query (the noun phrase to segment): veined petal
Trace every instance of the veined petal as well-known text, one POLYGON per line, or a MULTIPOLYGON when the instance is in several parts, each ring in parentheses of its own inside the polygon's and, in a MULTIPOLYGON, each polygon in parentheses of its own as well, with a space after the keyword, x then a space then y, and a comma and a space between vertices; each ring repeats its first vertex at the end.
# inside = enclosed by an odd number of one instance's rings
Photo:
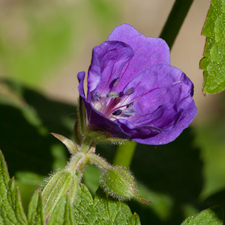
POLYGON ((84 97, 85 99, 84 86, 85 72, 83 71, 81 72, 79 72, 77 76, 78 78, 79 83, 78 88, 79 93, 83 99, 84 97))
POLYGON ((142 118, 142 122, 133 124, 128 121, 124 120, 119 120, 121 128, 128 133, 132 134, 131 140, 135 141, 139 143, 151 145, 159 145, 166 144, 176 139, 180 134, 189 124, 196 114, 197 109, 194 104, 190 104, 189 109, 185 111, 182 109, 179 111, 171 106, 165 105, 161 107, 151 114, 146 116, 142 118))
POLYGON ((193 85, 187 76, 180 70, 176 68, 169 65, 158 65, 151 68, 138 76, 129 83, 127 85, 123 91, 124 93, 131 88, 135 90, 133 94, 129 96, 129 101, 134 102, 133 106, 136 110, 136 116, 147 114, 151 113, 153 111, 163 104, 172 103, 176 103, 182 99, 186 99, 187 96, 192 99, 193 85), (142 82, 145 80, 146 82, 142 82))
POLYGON ((131 135, 125 132, 118 124, 106 117, 98 111, 88 102, 84 98, 85 104, 85 106, 88 113, 88 118, 90 126, 91 125, 97 126, 99 130, 104 130, 102 131, 108 132, 114 137, 116 137, 124 139, 130 139, 131 137, 131 135))
POLYGON ((177 68, 170 65, 158 65, 150 68, 137 76, 132 80, 128 82, 123 91, 124 93, 131 88, 135 88, 135 93, 131 95, 133 99, 155 89, 160 89, 166 87, 168 87, 173 88, 171 87, 177 84, 180 83, 186 87, 189 95, 192 91, 193 87, 192 83, 188 77, 180 70, 177 68), (147 81, 149 82, 143 82, 143 80, 147 81))
POLYGON ((126 120, 122 119, 118 120, 115 122, 118 123, 123 130, 128 133, 131 134, 132 137, 130 139, 132 140, 136 138, 140 138, 144 139, 152 137, 150 138, 153 138, 154 137, 162 132, 160 128, 152 126, 141 126, 137 127, 133 125, 133 124, 126 120))
POLYGON ((114 29, 108 38, 108 41, 119 41, 123 42, 127 44, 132 48, 134 52, 134 56, 131 61, 125 73, 124 73, 120 83, 120 87, 122 88, 130 81, 135 77, 151 67, 155 65, 162 64, 170 64, 170 55, 169 48, 167 44, 163 39, 150 37, 146 37, 131 26, 127 24, 122 24, 114 29))
POLYGON ((182 132, 185 128, 187 128, 195 116, 197 111, 197 108, 192 104, 193 107, 191 107, 187 110, 186 110, 182 113, 181 118, 177 121, 176 126, 172 130, 165 132, 160 133, 153 138, 149 137, 144 139, 140 137, 138 138, 133 138, 132 140, 139 143, 151 145, 161 145, 166 144, 175 140, 182 132))
POLYGON ((88 100, 91 101, 91 94, 93 91, 101 94, 105 94, 111 91, 114 87, 114 83, 121 75, 123 70, 125 70, 128 63, 133 56, 134 52, 130 46, 122 42, 114 41, 110 41, 112 42, 106 41, 108 42, 104 42, 99 46, 98 46, 93 49, 91 65, 88 74, 88 100))
POLYGON ((170 58, 169 49, 166 43, 162 39, 145 37, 129 25, 125 24, 118 27, 112 32, 107 41, 93 49, 92 61, 88 74, 88 86, 87 99, 85 96, 83 85, 85 73, 81 71, 78 75, 79 83, 78 89, 86 108, 87 116, 87 127, 92 131, 104 131, 107 137, 113 137, 123 139, 130 139, 137 142, 145 144, 159 145, 169 143, 178 137, 185 128, 187 128, 196 115, 197 110, 193 98, 193 85, 189 78, 180 70, 170 65, 170 58))
POLYGON ((148 138, 144 139, 140 138, 142 137, 131 139, 137 142, 145 144, 158 145, 166 144, 176 139, 181 133, 185 128, 187 128, 195 116, 197 111, 197 109, 195 105, 193 100, 191 100, 188 106, 184 109, 180 108, 180 109, 171 108, 171 107, 166 108, 166 106, 164 106, 163 113, 161 117, 149 124, 153 124, 161 128, 162 128, 162 132, 153 138, 148 138))
POLYGON ((156 110, 151 113, 147 115, 140 116, 135 120, 134 124, 136 127, 143 126, 152 126, 157 127, 163 132, 167 132, 173 130, 177 123, 180 119, 184 110, 181 108, 177 108, 176 104, 167 103, 158 107, 156 110))
POLYGON ((107 118, 95 109, 87 99, 85 96, 83 86, 85 76, 85 72, 81 72, 77 75, 79 82, 78 90, 84 102, 87 114, 88 121, 90 125, 95 126, 99 128, 99 130, 102 130, 106 132, 110 132, 110 134, 114 137, 116 137, 124 139, 129 139, 131 136, 122 130, 122 129, 119 125, 107 118))

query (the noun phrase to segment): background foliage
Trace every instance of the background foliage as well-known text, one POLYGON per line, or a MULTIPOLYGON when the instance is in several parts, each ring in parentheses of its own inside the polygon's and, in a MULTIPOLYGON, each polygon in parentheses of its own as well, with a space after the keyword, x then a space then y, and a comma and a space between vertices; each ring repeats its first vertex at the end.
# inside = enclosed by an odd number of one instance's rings
MULTIPOLYGON (((82 3, 78 1, 72 4, 63 4, 59 1, 52 1, 47 4, 42 1, 22 1, 9 3, 3 1, 1 9, 1 18, 6 18, 4 10, 15 16, 0 21, 0 147, 6 159, 9 170, 10 176, 15 176, 16 182, 20 188, 25 211, 27 212, 29 201, 34 191, 51 171, 57 168, 63 168, 69 156, 68 152, 60 142, 50 135, 50 132, 59 133, 71 139, 77 110, 75 105, 52 99, 44 93, 42 87, 46 87, 64 64, 72 58, 78 60, 81 50, 86 48, 86 43, 81 42, 83 35, 90 36, 95 40, 97 36, 101 36, 101 43, 115 26, 121 22, 121 11, 116 3, 110 1, 98 0, 94 1, 88 0, 82 3), (84 31, 81 26, 86 23, 90 23, 90 29, 84 31), (91 18, 91 22, 87 22, 87 17, 91 18), (11 22, 16 19, 15 25, 11 22)), ((140 193, 153 202, 148 206, 132 201, 128 203, 132 210, 140 216, 142 224, 157 224, 162 225, 179 224, 188 216, 195 215, 202 210, 214 205, 220 205, 225 203, 225 152, 224 129, 225 119, 224 115, 225 109, 224 93, 216 100, 219 110, 214 116, 205 121, 185 130, 177 140, 165 146, 152 146, 138 145, 131 166, 131 170, 137 179, 140 193)), ((83 181, 94 195, 98 187, 99 170, 93 166, 87 166, 83 181)), ((96 150, 111 163, 115 154, 116 146, 106 145, 100 145, 96 150)), ((89 54, 94 45, 88 43, 89 54)), ((74 76, 78 71, 74 71, 74 76)))

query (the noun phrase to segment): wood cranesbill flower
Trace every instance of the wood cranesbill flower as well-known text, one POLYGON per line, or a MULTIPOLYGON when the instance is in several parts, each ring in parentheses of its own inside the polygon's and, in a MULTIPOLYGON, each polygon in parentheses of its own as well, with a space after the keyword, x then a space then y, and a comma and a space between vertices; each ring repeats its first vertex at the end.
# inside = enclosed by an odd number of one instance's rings
POLYGON ((170 65, 170 55, 169 48, 165 41, 159 38, 146 37, 140 33, 131 26, 126 23, 115 28, 106 41, 93 49, 91 64, 88 73, 87 81, 88 85, 87 96, 85 96, 83 85, 85 76, 85 72, 78 73, 79 84, 78 89, 86 110, 87 122, 87 126, 92 130, 96 130, 100 129, 110 134, 113 138, 130 139, 139 143, 155 145, 165 144, 172 141, 177 138, 184 129, 187 128, 195 116, 197 111, 193 98, 193 85, 189 78, 180 70, 170 65))

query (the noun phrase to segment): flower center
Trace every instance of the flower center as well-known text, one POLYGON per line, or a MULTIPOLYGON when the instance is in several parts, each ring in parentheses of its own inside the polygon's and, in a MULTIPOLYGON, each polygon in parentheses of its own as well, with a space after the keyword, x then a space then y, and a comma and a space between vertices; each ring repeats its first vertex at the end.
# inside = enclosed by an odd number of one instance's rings
POLYGON ((134 89, 133 87, 129 89, 123 94, 121 94, 117 92, 110 92, 104 96, 103 94, 102 96, 97 92, 96 91, 93 95, 93 99, 92 103, 95 109, 102 113, 105 116, 112 120, 119 119, 117 118, 127 117, 135 115, 136 111, 135 109, 131 108, 133 106, 134 102, 130 102, 129 100, 129 96, 134 93, 134 89))

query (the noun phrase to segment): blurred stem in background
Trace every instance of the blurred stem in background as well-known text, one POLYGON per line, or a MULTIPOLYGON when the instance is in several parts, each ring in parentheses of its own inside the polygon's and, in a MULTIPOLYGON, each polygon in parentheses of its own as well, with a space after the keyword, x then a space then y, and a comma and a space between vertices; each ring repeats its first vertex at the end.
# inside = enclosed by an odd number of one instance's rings
MULTIPOLYGON (((176 0, 171 11, 165 24, 160 35, 160 38, 164 39, 167 43, 170 48, 171 49, 182 25, 191 6, 193 2, 193 0, 176 0)), ((137 143, 132 141, 130 141, 123 145, 118 146, 114 160, 113 164, 115 165, 119 165, 127 167, 129 167, 132 161, 132 160, 135 150, 137 143)))
POLYGON ((160 38, 164 39, 166 41, 170 48, 171 49, 177 36, 187 14, 193 2, 193 0, 176 0, 170 13, 166 22, 160 35, 160 38))
POLYGON ((129 141, 122 145, 118 146, 117 150, 113 163, 115 165, 120 165, 125 167, 129 167, 131 163, 133 156, 134 153, 136 148, 137 143, 132 141, 129 141))

